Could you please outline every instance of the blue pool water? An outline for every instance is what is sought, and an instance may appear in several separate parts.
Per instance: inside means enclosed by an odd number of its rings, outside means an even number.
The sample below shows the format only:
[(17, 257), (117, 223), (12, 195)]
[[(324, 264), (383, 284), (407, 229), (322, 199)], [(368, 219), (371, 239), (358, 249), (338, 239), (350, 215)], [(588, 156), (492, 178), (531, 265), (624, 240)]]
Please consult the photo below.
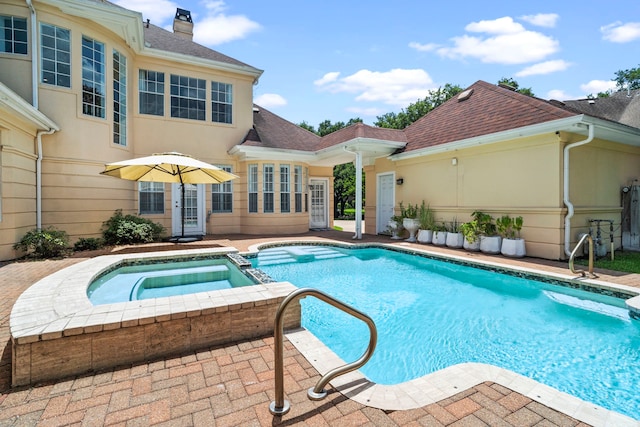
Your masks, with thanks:
[(90, 301), (95, 305), (180, 295), (217, 290), (234, 287), (254, 285), (254, 283), (231, 263), (224, 258), (203, 260), (135, 265), (121, 267), (100, 277), (89, 285), (87, 292)]
[[(630, 319), (623, 300), (507, 275), (382, 249), (348, 249), (307, 246), (294, 248), (274, 248), (261, 251), (253, 264), (277, 280), (286, 280), (298, 286), (319, 289), (360, 310), (372, 317), (378, 329), (378, 344), (372, 359), (360, 371), (371, 380), (381, 384), (397, 384), (462, 362), (480, 362), (506, 368), (578, 397), (640, 420), (640, 321)], [(355, 361), (365, 351), (369, 336), (367, 327), (361, 322), (314, 298), (302, 300), (304, 326), (347, 362)]]

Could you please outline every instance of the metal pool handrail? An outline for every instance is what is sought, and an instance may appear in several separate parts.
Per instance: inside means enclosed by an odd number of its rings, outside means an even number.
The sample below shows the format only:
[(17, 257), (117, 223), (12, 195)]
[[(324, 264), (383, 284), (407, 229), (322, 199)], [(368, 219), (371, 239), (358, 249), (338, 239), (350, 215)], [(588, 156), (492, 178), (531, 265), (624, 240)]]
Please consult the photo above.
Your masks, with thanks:
[(373, 354), (377, 343), (377, 329), (374, 322), (370, 317), (356, 309), (316, 289), (308, 288), (301, 288), (289, 294), (281, 303), (275, 316), (274, 329), (275, 388), (275, 399), (268, 408), (273, 415), (284, 415), (290, 410), (290, 403), (284, 399), (284, 371), (283, 348), (283, 326), (284, 312), (290, 302), (305, 296), (313, 296), (365, 322), (370, 329), (370, 341), (365, 353), (356, 361), (333, 369), (320, 378), (316, 385), (308, 390), (308, 398), (314, 400), (320, 400), (326, 397), (327, 393), (324, 388), (331, 380), (338, 376), (355, 370), (366, 364)]
[(588, 269), (589, 275), (593, 278), (597, 277), (597, 275), (593, 273), (594, 265), (594, 245), (593, 238), (588, 234), (584, 234), (579, 241), (571, 253), (569, 260), (569, 267), (571, 272), (575, 274), (580, 274), (584, 277), (586, 275), (584, 270), (576, 270), (574, 267), (574, 259), (576, 255), (579, 248), (584, 244), (585, 240), (588, 240), (589, 256), (589, 262)]

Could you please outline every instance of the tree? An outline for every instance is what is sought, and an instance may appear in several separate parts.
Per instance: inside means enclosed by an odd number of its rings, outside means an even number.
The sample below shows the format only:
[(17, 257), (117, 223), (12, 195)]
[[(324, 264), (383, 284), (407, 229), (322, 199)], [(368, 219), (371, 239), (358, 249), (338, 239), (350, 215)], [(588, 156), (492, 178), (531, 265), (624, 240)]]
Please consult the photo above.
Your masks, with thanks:
[(512, 78), (503, 77), (498, 81), (498, 85), (502, 84), (505, 85), (512, 87), (517, 92), (528, 96), (535, 97), (535, 95), (533, 92), (531, 88), (520, 88), (520, 86), (518, 82)]
[(633, 90), (640, 89), (640, 66), (638, 67), (625, 70), (618, 70), (615, 74), (615, 80), (618, 91), (627, 90)]
[(444, 87), (429, 91), (428, 95), (423, 99), (409, 105), (406, 109), (402, 109), (400, 113), (387, 113), (378, 117), (374, 125), (380, 127), (396, 129), (403, 129), (410, 125), (434, 109), (462, 91), (460, 86), (446, 83)]

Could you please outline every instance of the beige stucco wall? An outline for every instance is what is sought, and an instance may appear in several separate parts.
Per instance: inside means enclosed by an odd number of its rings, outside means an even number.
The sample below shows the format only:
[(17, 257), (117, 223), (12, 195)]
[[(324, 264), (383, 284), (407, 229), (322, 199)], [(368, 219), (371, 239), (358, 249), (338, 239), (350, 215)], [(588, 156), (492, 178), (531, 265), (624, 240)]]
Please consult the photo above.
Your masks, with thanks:
[[(367, 191), (366, 233), (376, 233), (375, 220), (376, 174), (395, 170), (396, 178), (404, 178), (404, 184), (395, 186), (396, 213), (399, 213), (399, 202), (419, 204), (424, 200), (435, 211), (436, 221), (468, 221), (473, 211), (480, 210), (490, 214), (495, 218), (505, 214), (524, 217), (522, 236), (527, 241), (527, 255), (553, 259), (564, 259), (564, 219), (567, 211), (563, 201), (563, 149), (565, 144), (585, 138), (579, 135), (556, 135), (551, 133), (547, 135), (474, 147), (461, 150), (393, 162), (380, 158), (373, 167), (364, 168), (367, 174)], [(596, 140), (589, 145), (572, 149), (570, 159), (570, 197), (576, 208), (576, 215), (572, 222), (572, 248), (577, 241), (577, 233), (588, 231), (588, 218), (615, 219), (617, 248), (620, 240), (620, 188), (640, 174), (640, 149), (624, 145)]]
[(14, 244), (19, 241), (26, 232), (34, 228), (36, 224), (36, 188), (35, 173), (36, 161), (35, 144), (36, 128), (19, 117), (4, 109), (0, 109), (0, 180), (1, 184), (0, 189), (0, 260), (15, 258)]

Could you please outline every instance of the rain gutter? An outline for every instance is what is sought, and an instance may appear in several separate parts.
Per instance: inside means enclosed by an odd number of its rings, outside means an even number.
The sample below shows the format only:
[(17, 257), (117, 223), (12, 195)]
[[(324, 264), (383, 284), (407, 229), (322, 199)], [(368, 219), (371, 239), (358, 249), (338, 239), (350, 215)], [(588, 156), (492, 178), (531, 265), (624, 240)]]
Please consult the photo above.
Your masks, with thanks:
[(583, 123), (584, 125), (588, 127), (588, 137), (584, 140), (569, 144), (564, 147), (564, 154), (563, 158), (564, 162), (563, 173), (564, 184), (563, 199), (564, 204), (567, 206), (568, 211), (565, 217), (565, 222), (564, 251), (567, 256), (571, 256), (570, 242), (571, 236), (571, 219), (574, 214), (574, 207), (569, 198), (569, 171), (569, 151), (576, 147), (588, 144), (594, 139), (595, 126), (593, 124)]

